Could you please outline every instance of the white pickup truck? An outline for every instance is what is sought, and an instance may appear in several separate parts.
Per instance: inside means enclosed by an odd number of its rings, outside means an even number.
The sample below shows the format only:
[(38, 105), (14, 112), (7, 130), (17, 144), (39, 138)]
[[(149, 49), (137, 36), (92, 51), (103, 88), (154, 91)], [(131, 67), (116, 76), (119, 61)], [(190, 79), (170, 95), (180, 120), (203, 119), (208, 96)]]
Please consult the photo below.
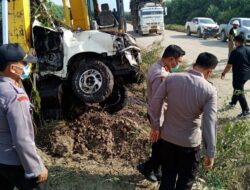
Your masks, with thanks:
[(217, 23), (215, 23), (213, 19), (204, 17), (196, 17), (191, 20), (193, 21), (187, 21), (185, 25), (185, 28), (188, 36), (189, 36), (193, 33), (197, 33), (197, 34), (199, 38), (207, 36), (203, 34), (209, 33), (209, 36), (216, 36), (217, 33), (219, 29), (219, 27)]

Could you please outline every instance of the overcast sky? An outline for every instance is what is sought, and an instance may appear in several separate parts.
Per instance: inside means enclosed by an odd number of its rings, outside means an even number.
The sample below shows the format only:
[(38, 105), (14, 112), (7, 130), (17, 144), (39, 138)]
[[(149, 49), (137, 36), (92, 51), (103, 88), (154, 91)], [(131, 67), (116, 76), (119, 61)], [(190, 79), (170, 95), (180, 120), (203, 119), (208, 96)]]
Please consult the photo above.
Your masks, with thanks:
[[(117, 1), (113, 0), (107, 0), (109, 1), (105, 0), (107, 1), (103, 0), (98, 0), (99, 4), (101, 4), (105, 2), (114, 2), (113, 6), (112, 4), (109, 4), (110, 6), (111, 11), (114, 7), (115, 5), (115, 3)], [(124, 0), (124, 6), (125, 12), (130, 12), (129, 5), (130, 0)], [(61, 5), (62, 5), (62, 0), (50, 0), (56, 4)]]

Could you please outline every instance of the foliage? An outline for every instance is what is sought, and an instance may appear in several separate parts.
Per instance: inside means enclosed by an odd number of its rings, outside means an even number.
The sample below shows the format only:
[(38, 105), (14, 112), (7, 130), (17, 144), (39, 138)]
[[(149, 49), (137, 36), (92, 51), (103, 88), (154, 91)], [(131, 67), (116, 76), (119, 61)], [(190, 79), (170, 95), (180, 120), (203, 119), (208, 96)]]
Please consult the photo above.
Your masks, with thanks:
[(131, 21), (131, 16), (130, 12), (126, 12), (125, 11), (124, 16), (127, 21)]
[(236, 189), (236, 187), (243, 188), (242, 186), (246, 183), (244, 178), (242, 178), (247, 171), (241, 170), (250, 166), (250, 161), (250, 123), (246, 121), (237, 121), (239, 122), (225, 124), (218, 132), (217, 153), (214, 169), (212, 171), (206, 172), (200, 166), (199, 178), (205, 179), (205, 185), (211, 189)]
[(52, 2), (48, 1), (46, 6), (47, 6), (48, 9), (51, 14), (53, 14), (53, 17), (59, 20), (64, 20), (64, 11), (63, 6), (61, 6), (57, 5)]
[(216, 22), (223, 23), (224, 23), (228, 22), (231, 17), (237, 17), (235, 16), (244, 17), (250, 17), (250, 11), (249, 13), (250, 5), (250, 0), (219, 0), (221, 1), (215, 0), (167, 0), (166, 5), (168, 8), (168, 15), (166, 19), (166, 23), (170, 23), (185, 24), (186, 21), (190, 20), (194, 17), (209, 17), (213, 18)]
[(184, 25), (176, 24), (167, 24), (166, 27), (166, 29), (171, 30), (182, 32), (186, 32), (185, 27)]
[(64, 20), (64, 11), (63, 6), (61, 6), (57, 5), (50, 1), (46, 1), (46, 3), (36, 2), (38, 1), (32, 1), (31, 6), (31, 18), (32, 20), (36, 18), (41, 22), (44, 26), (53, 27), (55, 22), (59, 20)]
[(153, 43), (151, 47), (147, 48), (142, 50), (142, 69), (144, 73), (146, 73), (151, 64), (155, 63), (157, 60), (158, 58), (159, 60), (159, 55), (160, 55), (163, 49), (162, 45), (161, 47), (161, 42), (159, 41), (157, 41)]

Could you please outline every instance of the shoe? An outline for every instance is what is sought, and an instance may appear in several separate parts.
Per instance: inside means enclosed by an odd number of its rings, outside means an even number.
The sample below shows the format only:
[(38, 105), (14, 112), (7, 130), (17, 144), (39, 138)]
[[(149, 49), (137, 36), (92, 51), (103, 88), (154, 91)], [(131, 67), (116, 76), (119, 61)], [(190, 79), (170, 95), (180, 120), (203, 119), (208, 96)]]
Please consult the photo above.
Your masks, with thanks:
[(231, 102), (229, 102), (228, 107), (233, 108), (237, 105), (235, 104), (234, 104)]
[(161, 167), (158, 167), (160, 168), (154, 169), (154, 174), (157, 179), (158, 183), (159, 182), (161, 181), (162, 173), (161, 171)]
[(144, 163), (142, 164), (137, 165), (137, 169), (148, 181), (152, 182), (156, 182), (158, 181), (156, 176), (155, 176), (153, 171), (148, 171), (146, 168)]
[(237, 116), (237, 118), (241, 118), (250, 116), (250, 112), (249, 111), (245, 111), (243, 112)]
[(225, 108), (226, 110), (233, 109), (236, 105), (237, 104), (232, 104), (231, 101), (228, 105), (227, 104)]

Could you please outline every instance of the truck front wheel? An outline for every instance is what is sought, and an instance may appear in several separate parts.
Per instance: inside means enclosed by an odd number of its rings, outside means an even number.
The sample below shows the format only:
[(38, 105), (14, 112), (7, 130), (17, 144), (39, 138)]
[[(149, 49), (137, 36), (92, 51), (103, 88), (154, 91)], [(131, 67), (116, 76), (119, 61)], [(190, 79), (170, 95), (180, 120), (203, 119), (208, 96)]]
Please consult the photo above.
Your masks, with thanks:
[(72, 89), (76, 96), (81, 100), (87, 103), (97, 103), (105, 100), (111, 93), (113, 89), (114, 81), (113, 76), (109, 68), (102, 62), (98, 60), (88, 60), (87, 62), (81, 63), (79, 67), (75, 72), (72, 77)]
[(119, 111), (124, 108), (127, 104), (128, 96), (128, 92), (126, 87), (122, 85), (115, 84), (113, 90), (112, 94), (105, 100), (104, 101), (99, 103), (100, 106), (106, 111), (111, 114)]
[(198, 38), (201, 38), (202, 36), (201, 29), (199, 27), (197, 31)]
[(191, 34), (191, 32), (190, 27), (187, 27), (187, 36), (190, 36)]

